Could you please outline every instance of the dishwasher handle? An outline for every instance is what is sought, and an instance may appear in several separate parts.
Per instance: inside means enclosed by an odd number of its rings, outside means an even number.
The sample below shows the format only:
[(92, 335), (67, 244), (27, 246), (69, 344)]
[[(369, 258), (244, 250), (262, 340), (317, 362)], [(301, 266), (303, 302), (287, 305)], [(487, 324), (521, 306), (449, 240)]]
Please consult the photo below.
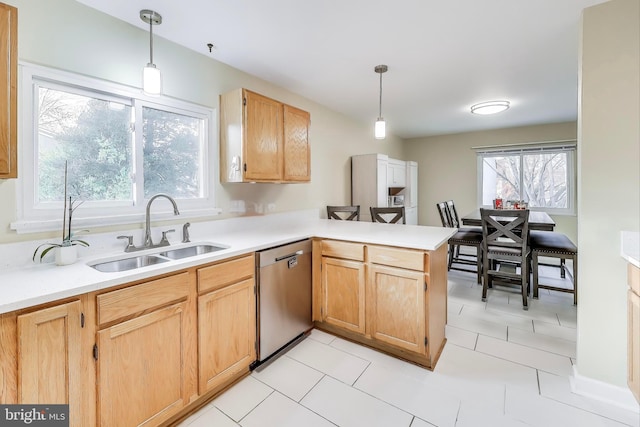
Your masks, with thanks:
[(290, 254), (278, 257), (275, 258), (275, 262), (277, 262), (285, 260), (299, 255), (303, 255), (304, 253), (304, 251), (303, 250), (299, 250), (291, 254), (290, 252)]

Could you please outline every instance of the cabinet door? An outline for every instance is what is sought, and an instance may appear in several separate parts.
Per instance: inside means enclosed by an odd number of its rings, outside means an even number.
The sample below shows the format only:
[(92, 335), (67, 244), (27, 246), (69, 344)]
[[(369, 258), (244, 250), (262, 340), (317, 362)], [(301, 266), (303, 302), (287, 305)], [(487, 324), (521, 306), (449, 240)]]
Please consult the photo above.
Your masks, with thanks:
[(274, 180), (282, 180), (283, 174), (283, 107), (281, 103), (250, 91), (245, 91), (245, 112), (244, 121), (245, 143), (243, 147), (244, 169), (244, 178), (249, 181)]
[(370, 274), (367, 291), (367, 311), (368, 333), (375, 339), (420, 354), (425, 354), (425, 284), (424, 273), (396, 268), (373, 265), (370, 268)]
[(0, 104), (3, 108), (0, 108), (0, 178), (17, 178), (17, 173), (17, 54), (17, 33), (18, 17), (16, 8), (5, 4), (0, 3)]
[(70, 426), (80, 426), (82, 410), (81, 370), (81, 304), (79, 300), (57, 306), (18, 316), (17, 323), (19, 342), (19, 374), (19, 402), (29, 404), (69, 404)]
[(243, 370), (247, 370), (250, 364), (256, 360), (255, 344), (256, 340), (256, 318), (254, 284), (254, 279), (252, 278), (203, 295), (198, 298), (199, 348), (199, 390), (201, 394), (218, 386)]
[(323, 321), (346, 329), (365, 334), (365, 276), (364, 263), (323, 257), (322, 262), (322, 315)]
[(98, 413), (99, 425), (104, 427), (125, 426), (157, 425), (178, 412), (188, 403), (187, 371), (196, 368), (185, 362), (189, 360), (186, 354), (189, 336), (187, 313), (187, 301), (166, 307), (118, 324), (97, 333), (98, 357)]
[(284, 181), (310, 181), (310, 151), (309, 136), (310, 114), (307, 112), (284, 104)]
[(630, 290), (628, 292), (628, 362), (628, 383), (629, 387), (636, 399), (640, 402), (640, 296)]

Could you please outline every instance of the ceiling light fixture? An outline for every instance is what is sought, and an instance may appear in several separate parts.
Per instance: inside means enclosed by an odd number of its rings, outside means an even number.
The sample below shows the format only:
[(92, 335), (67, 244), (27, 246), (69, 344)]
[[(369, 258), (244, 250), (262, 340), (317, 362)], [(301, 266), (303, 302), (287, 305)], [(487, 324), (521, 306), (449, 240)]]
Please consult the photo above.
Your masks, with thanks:
[(374, 134), (376, 139), (385, 139), (386, 135), (386, 124), (383, 118), (381, 113), (382, 97), (382, 74), (388, 71), (387, 65), (379, 65), (374, 68), (374, 71), (380, 75), (380, 81), (379, 104), (379, 115), (375, 123)]
[(471, 106), (471, 113), (475, 114), (486, 115), (498, 113), (507, 110), (510, 106), (509, 101), (501, 100), (491, 101), (479, 103)]
[(150, 32), (150, 60), (143, 70), (143, 90), (146, 95), (160, 95), (162, 91), (162, 77), (160, 71), (153, 62), (153, 25), (159, 25), (162, 23), (162, 19), (161, 15), (154, 11), (145, 9), (140, 11), (140, 19), (149, 24)]

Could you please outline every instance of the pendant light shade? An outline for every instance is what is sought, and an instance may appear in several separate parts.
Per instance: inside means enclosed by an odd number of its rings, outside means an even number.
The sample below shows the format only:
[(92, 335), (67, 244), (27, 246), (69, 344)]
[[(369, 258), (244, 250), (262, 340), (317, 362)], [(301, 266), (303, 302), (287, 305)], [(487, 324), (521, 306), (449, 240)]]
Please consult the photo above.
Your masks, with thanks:
[(148, 64), (143, 68), (143, 92), (148, 95), (156, 96), (161, 94), (162, 90), (162, 77), (160, 71), (153, 62), (153, 25), (158, 25), (162, 23), (162, 19), (161, 15), (154, 11), (145, 9), (140, 11), (140, 19), (149, 24), (150, 44), (150, 59)]
[(379, 113), (378, 118), (375, 123), (374, 134), (376, 139), (385, 139), (386, 135), (386, 123), (383, 117), (381, 112), (382, 98), (382, 74), (388, 71), (387, 65), (379, 65), (374, 68), (374, 71), (380, 75), (380, 80), (379, 103)]

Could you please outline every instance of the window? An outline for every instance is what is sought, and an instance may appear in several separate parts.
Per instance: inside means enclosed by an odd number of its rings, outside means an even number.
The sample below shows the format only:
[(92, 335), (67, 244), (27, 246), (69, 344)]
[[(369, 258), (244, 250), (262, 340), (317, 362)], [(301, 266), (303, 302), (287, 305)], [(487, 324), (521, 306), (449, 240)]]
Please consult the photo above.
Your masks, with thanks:
[(506, 200), (523, 200), (528, 203), (531, 209), (546, 211), (550, 213), (571, 214), (575, 211), (575, 176), (574, 169), (575, 143), (570, 144), (560, 144), (530, 145), (519, 148), (510, 147), (478, 149), (478, 176), (480, 205), (492, 207), (494, 199), (499, 198)]
[(23, 103), (22, 120), (22, 143), (24, 148), (21, 163), (22, 169), (18, 187), (20, 220), (11, 226), (19, 232), (45, 230), (60, 221), (64, 190), (64, 163), (68, 163), (68, 187), (70, 195), (83, 203), (76, 213), (76, 224), (85, 225), (97, 224), (104, 225), (139, 221), (149, 198), (159, 192), (167, 193), (177, 200), (182, 213), (198, 211), (202, 214), (218, 213), (212, 207), (213, 167), (216, 158), (209, 156), (216, 151), (210, 148), (213, 122), (213, 110), (166, 97), (148, 98), (140, 90), (28, 64), (21, 64), (23, 99), (33, 99)]

